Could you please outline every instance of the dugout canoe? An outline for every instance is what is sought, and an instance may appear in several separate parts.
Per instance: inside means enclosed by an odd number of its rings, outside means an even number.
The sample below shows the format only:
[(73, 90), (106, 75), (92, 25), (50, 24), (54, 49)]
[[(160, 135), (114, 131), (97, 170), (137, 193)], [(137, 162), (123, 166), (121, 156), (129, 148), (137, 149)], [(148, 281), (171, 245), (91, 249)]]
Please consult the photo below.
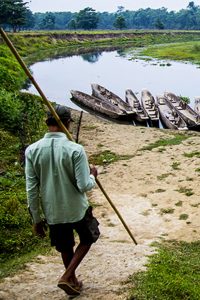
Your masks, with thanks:
[(188, 128), (191, 129), (200, 131), (200, 115), (196, 112), (186, 103), (178, 96), (174, 94), (169, 92), (165, 92), (164, 95), (169, 105), (176, 110), (179, 115), (183, 118), (186, 123)]
[(82, 108), (87, 108), (94, 113), (100, 116), (110, 118), (108, 119), (119, 121), (130, 121), (130, 117), (128, 116), (126, 112), (122, 112), (118, 107), (108, 102), (85, 93), (80, 91), (74, 90), (70, 90), (72, 96), (71, 101), (72, 101), (76, 104)]
[(154, 126), (158, 127), (159, 125), (159, 113), (158, 108), (156, 104), (155, 99), (152, 95), (149, 90), (143, 89), (141, 93), (141, 103), (144, 110), (149, 117), (150, 121), (152, 126)]
[(161, 95), (160, 96), (156, 96), (158, 109), (159, 111), (160, 118), (164, 126), (165, 127), (169, 129), (182, 130), (188, 130), (187, 124), (177, 111), (170, 106), (166, 100), (165, 96)]
[(200, 114), (200, 97), (196, 97), (194, 103), (194, 110), (199, 116)]
[(127, 103), (131, 106), (132, 110), (136, 112), (136, 114), (135, 119), (140, 123), (146, 123), (149, 118), (149, 116), (147, 114), (144, 110), (140, 103), (139, 99), (137, 97), (131, 89), (127, 89), (125, 92), (125, 97), (126, 103)]
[(91, 84), (92, 90), (92, 95), (104, 101), (109, 102), (113, 105), (117, 107), (123, 112), (131, 116), (135, 116), (136, 113), (129, 104), (124, 101), (118, 96), (104, 87), (98, 84)]

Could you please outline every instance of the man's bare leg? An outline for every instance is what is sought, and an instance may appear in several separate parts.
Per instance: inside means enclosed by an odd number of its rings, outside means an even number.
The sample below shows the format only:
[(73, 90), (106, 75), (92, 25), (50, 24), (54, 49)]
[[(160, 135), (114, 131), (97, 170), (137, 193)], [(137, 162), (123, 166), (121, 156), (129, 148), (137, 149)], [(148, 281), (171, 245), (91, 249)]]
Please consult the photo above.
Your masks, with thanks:
[(63, 261), (63, 263), (65, 267), (65, 269), (67, 269), (74, 255), (74, 252), (73, 247), (69, 249), (65, 252), (61, 252), (61, 256)]
[[(66, 271), (74, 255), (74, 253), (73, 246), (70, 250), (69, 248), (67, 252), (61, 252), (61, 256), (63, 261), (63, 265), (64, 264)], [(71, 277), (69, 282), (75, 284), (73, 285), (78, 285), (78, 283), (77, 279), (75, 275), (75, 273), (71, 275), (73, 276)]]
[(69, 261), (69, 254), (68, 256), (62, 253), (62, 258), (65, 259), (64, 266), (66, 263), (66, 267), (68, 265), (65, 272), (60, 279), (60, 281), (64, 281), (67, 282), (72, 283), (79, 286), (78, 280), (77, 279), (75, 275), (75, 271), (85, 256), (88, 252), (91, 246), (92, 245), (85, 245), (80, 243), (76, 249), (74, 254), (70, 262)]

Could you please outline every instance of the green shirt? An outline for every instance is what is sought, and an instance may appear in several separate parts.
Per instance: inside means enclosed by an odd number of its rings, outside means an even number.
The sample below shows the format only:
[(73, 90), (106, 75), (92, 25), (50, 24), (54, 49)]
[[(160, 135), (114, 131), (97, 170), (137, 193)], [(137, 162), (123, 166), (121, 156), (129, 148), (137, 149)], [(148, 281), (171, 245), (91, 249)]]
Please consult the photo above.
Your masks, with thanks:
[(41, 139), (27, 148), (25, 153), (26, 159), (26, 166), (25, 170), (26, 176), (26, 187), (29, 210), (32, 216), (34, 224), (41, 221), (40, 207), (41, 207), (48, 224), (53, 224), (77, 222), (83, 218), (89, 205), (85, 192), (91, 190), (95, 185), (95, 179), (93, 175), (90, 175), (90, 172), (87, 158), (83, 147), (80, 145), (68, 140), (65, 134), (61, 132), (49, 132)]

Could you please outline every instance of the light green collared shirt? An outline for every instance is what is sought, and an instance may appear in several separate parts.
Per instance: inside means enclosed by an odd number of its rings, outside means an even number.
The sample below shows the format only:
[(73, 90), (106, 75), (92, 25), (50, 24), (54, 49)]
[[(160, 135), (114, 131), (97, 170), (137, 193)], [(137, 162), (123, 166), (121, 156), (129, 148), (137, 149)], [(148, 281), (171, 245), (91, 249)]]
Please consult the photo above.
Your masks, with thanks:
[(87, 157), (85, 153), (84, 148), (80, 145), (68, 140), (65, 134), (61, 132), (49, 132), (41, 139), (27, 148), (25, 153), (26, 159), (26, 166), (25, 170), (26, 176), (26, 187), (28, 202), (28, 206), (33, 219), (33, 223), (37, 223), (41, 221), (40, 207), (41, 207), (48, 224), (53, 224), (77, 222), (83, 218), (89, 205), (85, 192), (91, 190), (95, 185), (95, 178), (90, 173)]

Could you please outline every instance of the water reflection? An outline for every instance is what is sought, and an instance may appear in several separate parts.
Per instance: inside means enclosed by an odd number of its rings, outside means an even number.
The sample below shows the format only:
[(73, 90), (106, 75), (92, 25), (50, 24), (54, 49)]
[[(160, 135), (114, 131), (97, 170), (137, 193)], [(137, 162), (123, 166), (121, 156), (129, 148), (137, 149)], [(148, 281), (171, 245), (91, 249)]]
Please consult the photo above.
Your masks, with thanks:
[(82, 58), (90, 63), (96, 63), (99, 59), (101, 55), (102, 52), (96, 52), (94, 53), (89, 53), (81, 55)]
[(100, 55), (104, 52), (119, 51), (119, 54), (124, 52), (125, 49), (130, 48), (130, 45), (119, 46), (115, 46), (111, 45), (109, 46), (105, 46), (81, 47), (81, 46), (69, 48), (65, 48), (57, 50), (53, 49), (49, 50), (41, 50), (36, 53), (29, 56), (29, 62), (30, 64), (33, 60), (35, 65), (36, 62), (48, 61), (52, 61), (56, 59), (71, 57), (73, 56), (80, 55), (88, 54), (89, 56), (96, 55)]
[[(158, 62), (154, 61), (132, 60), (129, 53), (120, 49), (112, 51), (105, 50), (105, 51), (95, 49), (92, 53), (87, 51), (81, 55), (67, 54), (67, 57), (57, 56), (58, 58), (47, 61), (38, 62), (30, 67), (34, 77), (49, 100), (55, 101), (58, 103), (67, 105), (73, 108), (81, 109), (70, 101), (71, 95), (69, 90), (78, 90), (86, 93), (91, 94), (91, 83), (97, 83), (105, 87), (121, 97), (123, 99), (125, 99), (125, 90), (130, 88), (140, 97), (141, 89), (148, 89), (154, 96), (168, 92), (172, 92), (178, 95), (189, 97), (191, 100), (191, 106), (193, 106), (194, 98), (200, 95), (199, 83), (200, 71), (195, 65), (178, 62), (170, 62), (167, 67), (166, 61)], [(31, 86), (28, 91), (38, 94), (33, 86)]]

